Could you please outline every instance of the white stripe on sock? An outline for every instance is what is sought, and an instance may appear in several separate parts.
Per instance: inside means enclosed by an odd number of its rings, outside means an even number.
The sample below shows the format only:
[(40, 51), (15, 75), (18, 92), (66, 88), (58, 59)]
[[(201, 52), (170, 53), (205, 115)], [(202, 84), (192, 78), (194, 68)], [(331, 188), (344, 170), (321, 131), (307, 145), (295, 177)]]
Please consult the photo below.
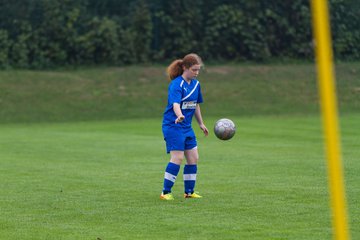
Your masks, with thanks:
[(183, 177), (184, 181), (191, 180), (196, 181), (196, 175), (198, 174), (184, 174)]
[(171, 174), (167, 172), (165, 172), (165, 174), (164, 178), (172, 182), (175, 182), (176, 178), (176, 176)]

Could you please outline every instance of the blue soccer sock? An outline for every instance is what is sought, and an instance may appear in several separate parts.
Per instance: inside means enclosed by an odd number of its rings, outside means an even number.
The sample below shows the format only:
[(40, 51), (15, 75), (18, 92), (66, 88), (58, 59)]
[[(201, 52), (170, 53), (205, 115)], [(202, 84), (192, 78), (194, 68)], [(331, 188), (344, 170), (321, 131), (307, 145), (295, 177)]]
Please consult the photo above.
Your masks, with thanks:
[(185, 193), (190, 194), (188, 193), (192, 194), (194, 191), (194, 189), (196, 181), (197, 169), (197, 165), (185, 165), (183, 174), (184, 181), (184, 185)]
[(171, 192), (171, 188), (172, 188), (174, 184), (180, 168), (180, 165), (175, 164), (171, 162), (169, 162), (166, 168), (164, 178), (164, 182), (163, 193), (166, 194)]

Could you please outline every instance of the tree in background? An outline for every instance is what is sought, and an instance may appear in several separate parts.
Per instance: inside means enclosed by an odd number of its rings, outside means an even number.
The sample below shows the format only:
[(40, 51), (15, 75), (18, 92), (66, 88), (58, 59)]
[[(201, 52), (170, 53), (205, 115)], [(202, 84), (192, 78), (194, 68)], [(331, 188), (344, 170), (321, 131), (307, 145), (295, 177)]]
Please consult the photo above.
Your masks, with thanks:
[(136, 62), (142, 63), (148, 61), (151, 55), (151, 51), (152, 31), (153, 26), (151, 17), (151, 13), (149, 8), (144, 0), (140, 0), (136, 6), (134, 11), (132, 15), (132, 22), (131, 29), (133, 32), (133, 45), (135, 53), (136, 58)]
[(8, 60), (9, 52), (9, 48), (11, 44), (10, 40), (9, 39), (7, 30), (0, 30), (0, 66), (3, 68), (8, 66), (9, 64)]
[[(71, 65), (99, 64), (116, 65), (142, 63), (153, 61), (161, 62), (184, 56), (187, 52), (197, 52), (209, 62), (213, 60), (230, 61), (270, 61), (274, 59), (290, 59), (313, 60), (313, 44), (309, 3), (307, 0), (280, 1), (214, 0), (171, 0), (138, 0), (134, 1), (116, 0), (46, 0), (28, 1), (24, 0), (10, 1), (0, 0), (0, 67), (35, 68), (47, 68)], [(356, 0), (330, 0), (334, 52), (337, 59), (352, 60), (360, 60), (360, 3)]]
[(158, 58), (163, 59), (179, 58), (190, 52), (201, 52), (202, 46), (202, 42), (204, 28), (203, 24), (203, 15), (201, 11), (203, 5), (203, 1), (181, 0), (174, 0), (172, 1), (163, 1), (162, 7), (155, 12), (156, 30), (157, 46), (159, 48), (154, 50), (158, 51)]
[(352, 59), (356, 60), (360, 59), (360, 18), (359, 20), (360, 12), (360, 2), (356, 0), (332, 0), (331, 8), (332, 30), (333, 37), (334, 53), (336, 57), (353, 60)]

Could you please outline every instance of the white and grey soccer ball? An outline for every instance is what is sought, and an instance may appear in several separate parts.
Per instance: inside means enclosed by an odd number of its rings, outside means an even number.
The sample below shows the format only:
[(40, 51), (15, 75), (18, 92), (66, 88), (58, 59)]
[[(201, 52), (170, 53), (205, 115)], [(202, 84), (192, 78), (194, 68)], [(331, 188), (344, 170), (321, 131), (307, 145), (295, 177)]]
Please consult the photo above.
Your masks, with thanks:
[(222, 140), (228, 140), (232, 138), (235, 134), (236, 130), (236, 127), (233, 121), (229, 119), (225, 118), (221, 119), (219, 119), (215, 124), (214, 128), (214, 132), (217, 137)]

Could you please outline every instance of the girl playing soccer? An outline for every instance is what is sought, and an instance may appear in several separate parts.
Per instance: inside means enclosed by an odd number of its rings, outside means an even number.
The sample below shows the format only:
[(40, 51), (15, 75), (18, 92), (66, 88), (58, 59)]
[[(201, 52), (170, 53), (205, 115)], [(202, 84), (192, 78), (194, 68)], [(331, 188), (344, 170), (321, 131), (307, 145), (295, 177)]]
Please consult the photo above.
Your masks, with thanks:
[(196, 79), (203, 64), (201, 58), (197, 55), (193, 53), (187, 55), (182, 59), (175, 60), (168, 66), (167, 71), (169, 77), (171, 81), (168, 88), (168, 102), (163, 116), (162, 129), (167, 151), (171, 156), (170, 161), (167, 165), (165, 172), (163, 190), (160, 196), (161, 200), (174, 200), (171, 190), (174, 184), (182, 162), (185, 156), (186, 162), (183, 173), (184, 185), (184, 198), (201, 198), (201, 196), (194, 192), (197, 172), (197, 164), (199, 156), (198, 154), (196, 137), (192, 127), (192, 118), (194, 115), (201, 129), (207, 137), (209, 131), (204, 124), (202, 117), (199, 103), (203, 102), (201, 90), (199, 81)]

